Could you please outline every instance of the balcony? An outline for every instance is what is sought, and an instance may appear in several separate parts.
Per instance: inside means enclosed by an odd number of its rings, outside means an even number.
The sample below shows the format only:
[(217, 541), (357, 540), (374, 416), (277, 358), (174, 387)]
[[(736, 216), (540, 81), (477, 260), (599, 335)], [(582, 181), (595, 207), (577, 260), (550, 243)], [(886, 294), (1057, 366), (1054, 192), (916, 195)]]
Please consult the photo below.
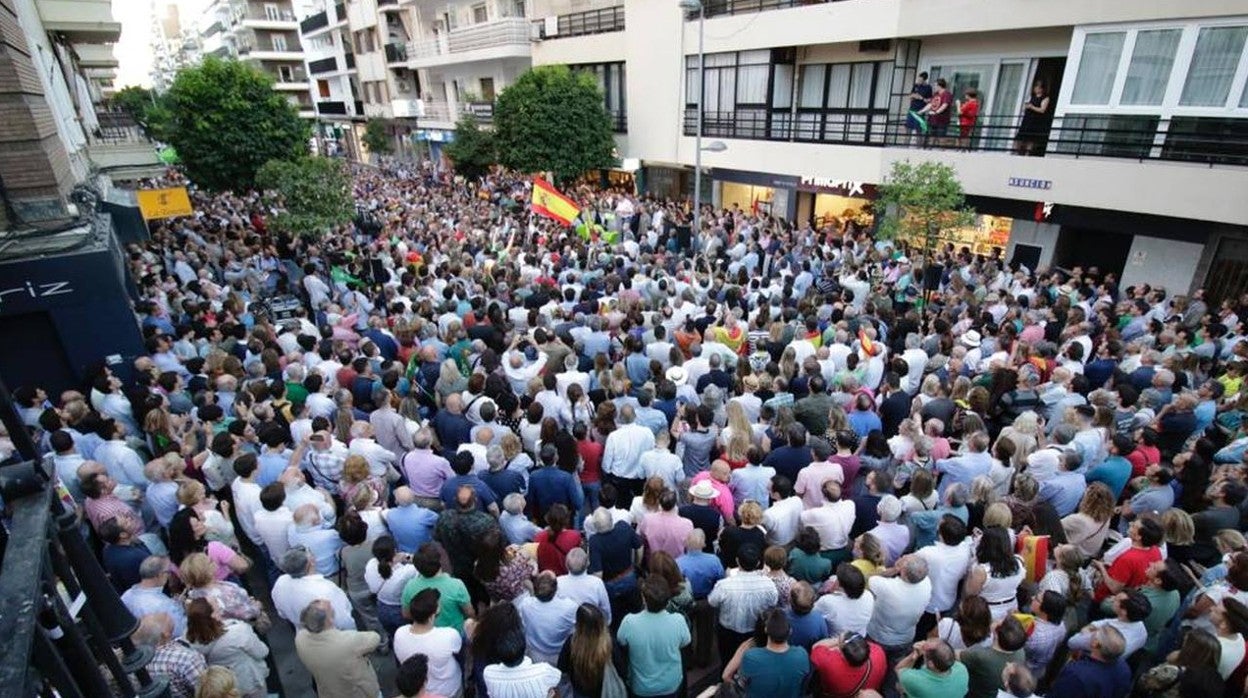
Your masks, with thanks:
[(408, 44), (409, 68), (433, 67), (440, 65), (492, 60), (506, 58), (528, 58), (531, 54), (530, 40), (531, 34), (530, 21), (523, 18), (508, 18), (456, 29), (442, 33), (435, 37), (412, 42)]
[(300, 21), (300, 33), (306, 35), (325, 28), (329, 25), (328, 15), (326, 11), (321, 12), (311, 15)]
[(613, 132), (622, 134), (627, 132), (627, 113), (621, 110), (619, 111), (613, 111), (609, 112)]
[(308, 71), (313, 75), (329, 73), (335, 72), (339, 70), (337, 58), (332, 56), (327, 58), (308, 62)]
[[(1166, 120), (1155, 116), (1120, 115), (1113, 116), (1068, 114), (1056, 119), (1046, 133), (1033, 138), (1032, 155), (1072, 156), (1076, 158), (1114, 158), (1141, 161), (1165, 161), (1195, 163), (1211, 166), (1248, 166), (1248, 121), (1232, 118), (1174, 117)], [(916, 137), (906, 127), (906, 120), (878, 110), (800, 110), (795, 113), (754, 110), (746, 112), (706, 112), (703, 116), (703, 137), (709, 137), (865, 146), (910, 146)], [(950, 124), (947, 137), (918, 136), (922, 148), (980, 152), (1017, 152), (1021, 115), (983, 115), (967, 139), (959, 139), (957, 124)], [(686, 110), (684, 135), (696, 135), (696, 116), (693, 110)]]
[(87, 155), (95, 165), (114, 174), (123, 173), (128, 177), (152, 176), (161, 172), (164, 167), (159, 160), (152, 142), (129, 114), (122, 112), (101, 111), (96, 114), (100, 125), (88, 135)]
[(417, 99), (397, 99), (391, 101), (390, 106), (393, 118), (424, 118), (426, 115), (425, 102)]
[(406, 63), (408, 56), (407, 45), (402, 43), (391, 43), (385, 45), (384, 50), (387, 65), (399, 63), (400, 64)]
[(539, 28), (539, 36), (543, 39), (567, 38), (621, 31), (625, 30), (625, 15), (623, 5), (560, 15), (555, 18), (555, 32), (551, 33), (547, 21), (540, 20), (533, 23)]
[(73, 47), (78, 57), (79, 65), (85, 69), (94, 68), (119, 68), (119, 62), (114, 53), (114, 46), (110, 44), (78, 44)]
[(250, 10), (237, 19), (239, 23), (244, 27), (256, 29), (293, 29), (299, 24), (293, 12), (286, 10), (269, 13), (265, 11)]
[(377, 0), (377, 7), (380, 12), (394, 12), (401, 11), (398, 0)]
[[(829, 2), (835, 2), (841, 0), (705, 0), (704, 7), (706, 17), (752, 13), (803, 6), (822, 4)], [(696, 19), (696, 12), (690, 16)]]
[(321, 101), (316, 103), (316, 110), (319, 115), (324, 116), (346, 116), (348, 113), (346, 102), (340, 101)]
[(60, 33), (72, 43), (113, 43), (120, 40), (122, 25), (114, 19), (111, 0), (41, 0), (36, 4), (44, 31)]

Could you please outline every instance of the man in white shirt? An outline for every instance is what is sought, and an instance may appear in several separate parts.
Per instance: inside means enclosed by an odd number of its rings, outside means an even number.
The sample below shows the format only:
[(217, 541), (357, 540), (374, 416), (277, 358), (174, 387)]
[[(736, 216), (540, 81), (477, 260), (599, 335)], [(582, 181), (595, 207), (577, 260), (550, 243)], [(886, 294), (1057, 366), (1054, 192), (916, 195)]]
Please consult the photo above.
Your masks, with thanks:
[(1139, 589), (1127, 589), (1113, 596), (1112, 605), (1116, 617), (1092, 622), (1068, 640), (1067, 645), (1070, 650), (1090, 651), (1093, 637), (1096, 630), (1103, 626), (1113, 627), (1121, 633), (1125, 642), (1125, 649), (1123, 656), (1130, 656), (1145, 645), (1148, 639), (1148, 632), (1143, 621), (1152, 612), (1151, 603)]
[(666, 429), (657, 434), (654, 448), (643, 453), (638, 460), (643, 472), (644, 478), (659, 477), (663, 479), (668, 489), (675, 491), (680, 491), (686, 478), (681, 458), (669, 450), (670, 436)]
[(609, 598), (603, 581), (600, 577), (586, 573), (589, 562), (588, 554), (582, 547), (575, 547), (566, 554), (566, 562), (568, 574), (557, 577), (557, 596), (572, 600), (579, 605), (587, 603), (595, 606), (602, 612), (607, 625), (611, 624), (612, 616)]
[(646, 354), (647, 358), (653, 361), (658, 361), (665, 371), (671, 364), (671, 350), (676, 346), (667, 340), (667, 330), (662, 324), (658, 324), (653, 329), (654, 337), (654, 341), (648, 344), (646, 348)]
[(271, 596), (278, 615), (290, 622), (298, 629), (302, 612), (312, 601), (326, 600), (334, 609), (334, 626), (341, 630), (355, 630), (356, 626), (352, 616), (351, 604), (345, 592), (333, 582), (315, 572), (315, 560), (305, 548), (297, 547), (287, 551), (281, 558), (281, 568), (286, 572), (273, 584)]
[(109, 475), (120, 485), (128, 486), (143, 491), (149, 483), (143, 473), (145, 463), (136, 451), (128, 446), (125, 440), (125, 426), (120, 422), (112, 422), (112, 436), (94, 450), (94, 460), (104, 465)]
[(233, 467), (238, 476), (230, 485), (233, 496), (234, 510), (239, 524), (248, 538), (258, 546), (264, 546), (264, 540), (260, 537), (255, 525), (255, 513), (263, 508), (260, 500), (261, 488), (254, 480), (258, 470), (258, 460), (254, 453), (244, 453), (234, 460)]
[(290, 509), (284, 506), (286, 499), (286, 488), (281, 482), (275, 482), (261, 489), (259, 497), (261, 507), (253, 513), (254, 529), (270, 559), (272, 565), (277, 565), (289, 548), (288, 532), (293, 523), (293, 516)]
[(787, 477), (780, 475), (772, 478), (770, 485), (770, 497), (772, 504), (764, 513), (763, 524), (769, 544), (786, 546), (793, 542), (802, 524), (800, 519), (804, 509), (803, 499), (794, 495), (792, 484)]
[(852, 558), (849, 535), (856, 517), (855, 504), (850, 500), (842, 499), (842, 489), (840, 484), (831, 480), (823, 482), (822, 490), (825, 501), (822, 506), (803, 511), (800, 517), (801, 525), (813, 527), (819, 535), (821, 554), (832, 561), (834, 568), (839, 562)]
[(685, 372), (687, 384), (691, 386), (697, 386), (699, 379), (711, 370), (709, 357), (704, 354), (701, 343), (695, 341), (690, 346), (690, 354), (694, 357), (685, 362), (683, 366)]
[(625, 508), (631, 506), (632, 497), (640, 493), (644, 480), (644, 472), (640, 464), (641, 455), (655, 447), (655, 435), (649, 428), (635, 423), (635, 409), (630, 405), (626, 405), (620, 409), (618, 422), (620, 426), (607, 437), (604, 448), (601, 467), (603, 474), (619, 488), (619, 503)]
[(539, 374), (546, 365), (548, 357), (544, 352), (537, 352), (526, 365), (526, 354), (513, 350), (505, 355), (503, 363), (504, 372), (514, 393), (518, 395), (525, 395), (528, 391), (528, 382)]
[(930, 602), (932, 586), (928, 576), (928, 566), (925, 559), (916, 555), (907, 555), (899, 559), (894, 569), (896, 576), (873, 575), (867, 583), (876, 600), (872, 617), (867, 629), (867, 637), (883, 646), (891, 664), (912, 650), (916, 626)]
[(397, 472), (395, 468), (397, 461), (397, 457), (394, 453), (382, 446), (373, 438), (374, 430), (370, 422), (358, 420), (351, 425), (350, 432), (352, 438), (348, 448), (348, 454), (361, 456), (368, 462), (370, 476), (389, 479), (389, 474), (394, 472), (397, 480)]
[(873, 615), (875, 604), (874, 594), (866, 588), (867, 581), (860, 570), (848, 563), (843, 563), (834, 570), (835, 575), (831, 581), (831, 591), (821, 596), (814, 605), (813, 611), (823, 616), (827, 623), (830, 637), (837, 637), (846, 632), (854, 632), (865, 636), (868, 625)]
[(915, 395), (919, 390), (922, 381), (925, 368), (929, 357), (920, 347), (921, 337), (916, 333), (909, 333), (905, 338), (905, 349), (900, 358), (906, 362), (908, 369), (906, 375), (902, 377), (902, 389), (911, 395)]
[(719, 655), (724, 665), (732, 657), (741, 643), (752, 636), (757, 619), (762, 612), (775, 606), (778, 600), (778, 593), (774, 582), (761, 570), (762, 552), (756, 545), (746, 544), (737, 553), (738, 572), (717, 582), (708, 596), (707, 601), (712, 607), (719, 609), (717, 634)]
[(947, 515), (940, 520), (937, 532), (937, 541), (916, 551), (915, 555), (925, 560), (928, 566), (928, 577), (931, 583), (931, 597), (922, 620), (921, 632), (936, 626), (937, 615), (943, 616), (951, 614), (956, 606), (960, 584), (971, 567), (972, 551), (965, 524), (955, 516)]
[(573, 352), (564, 358), (565, 370), (556, 375), (556, 388), (560, 398), (567, 399), (567, 388), (574, 383), (581, 385), (583, 392), (588, 395), (589, 379), (589, 374), (581, 371), (576, 370), (579, 362), (577, 353)]

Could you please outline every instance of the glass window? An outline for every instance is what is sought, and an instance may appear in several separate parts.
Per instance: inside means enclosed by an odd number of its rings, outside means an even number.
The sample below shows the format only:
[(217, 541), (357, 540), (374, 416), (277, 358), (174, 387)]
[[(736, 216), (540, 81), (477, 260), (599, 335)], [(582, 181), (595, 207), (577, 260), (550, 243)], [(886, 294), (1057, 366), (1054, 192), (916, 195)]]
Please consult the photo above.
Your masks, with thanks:
[(799, 108), (820, 108), (823, 103), (823, 91), (826, 66), (818, 63), (818, 65), (802, 65), (799, 91)]
[(1200, 30), (1180, 101), (1182, 106), (1225, 106), (1231, 86), (1248, 34), (1248, 27), (1207, 27)]
[(1120, 103), (1128, 105), (1160, 105), (1163, 101), (1181, 34), (1179, 29), (1141, 31), (1137, 33), (1135, 44), (1125, 81)]
[(737, 70), (737, 102), (741, 104), (767, 104), (767, 89), (769, 73), (769, 65), (744, 65)]
[(1125, 38), (1125, 32), (1108, 32), (1102, 33), (1088, 34), (1085, 38), (1071, 101), (1076, 104), (1109, 104), (1112, 91)]
[(827, 108), (845, 109), (848, 105), (849, 90), (851, 75), (851, 64), (833, 64), (831, 68), (826, 104)]
[(772, 109), (789, 109), (792, 104), (792, 92), (794, 72), (794, 66), (789, 64), (779, 64), (774, 67), (774, 80), (771, 105)]
[(891, 91), (890, 79), (892, 74), (892, 63), (888, 61), (877, 62), (877, 72), (875, 92), (873, 106), (877, 108), (885, 108), (888, 102)]
[(850, 108), (863, 109), (870, 107), (873, 85), (874, 63), (859, 63), (852, 66), (850, 90), (848, 104)]

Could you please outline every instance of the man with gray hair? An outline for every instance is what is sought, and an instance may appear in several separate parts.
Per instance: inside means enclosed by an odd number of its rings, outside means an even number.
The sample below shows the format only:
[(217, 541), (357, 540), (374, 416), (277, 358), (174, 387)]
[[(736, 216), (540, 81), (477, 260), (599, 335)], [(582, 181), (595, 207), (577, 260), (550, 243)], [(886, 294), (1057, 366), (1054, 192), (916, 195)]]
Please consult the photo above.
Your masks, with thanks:
[(378, 407), (368, 416), (377, 443), (391, 453), (396, 461), (405, 453), (415, 448), (414, 438), (408, 428), (406, 419), (395, 410), (392, 405), (393, 394), (389, 389), (382, 387), (373, 391), (373, 403)]
[(900, 357), (907, 364), (907, 372), (902, 378), (901, 387), (907, 394), (914, 395), (918, 393), (923, 377), (924, 371), (929, 358), (926, 352), (920, 347), (921, 339), (917, 333), (908, 333), (905, 338), (905, 350)]
[(868, 581), (868, 587), (875, 597), (875, 603), (871, 619), (867, 627), (867, 634), (870, 639), (883, 646), (891, 664), (911, 651), (916, 627), (928, 604), (932, 593), (932, 586), (928, 576), (928, 564), (924, 558), (914, 553), (898, 558), (896, 565), (883, 573), (872, 576)]
[(644, 482), (644, 472), (640, 464), (640, 457), (655, 446), (655, 435), (649, 428), (635, 423), (635, 411), (631, 405), (626, 405), (620, 409), (618, 421), (619, 427), (608, 435), (604, 448), (601, 466), (604, 484), (611, 483), (618, 488), (618, 504), (625, 509), (630, 509), (633, 497), (641, 493)]
[(201, 677), (207, 666), (203, 655), (189, 647), (175, 632), (174, 620), (165, 612), (144, 615), (132, 637), (134, 644), (151, 648), (154, 653), (145, 668), (154, 676), (163, 676), (169, 681), (170, 694), (175, 698), (190, 698), (194, 695)]
[(1092, 698), (1111, 697), (1116, 698), (1127, 695), (1131, 687), (1131, 671), (1124, 659), (1126, 643), (1118, 629), (1104, 624), (1093, 633), (1090, 653), (1068, 662), (1059, 673), (1047, 694), (1064, 698)]
[(557, 578), (557, 596), (571, 600), (579, 604), (591, 604), (600, 609), (608, 626), (612, 621), (611, 606), (604, 582), (600, 577), (586, 573), (589, 563), (588, 553), (582, 548), (576, 547), (567, 553), (565, 561), (568, 573)]
[(337, 627), (344, 630), (354, 630), (356, 626), (351, 614), (352, 610), (351, 603), (345, 592), (332, 581), (315, 572), (315, 560), (306, 548), (296, 546), (289, 549), (281, 558), (280, 567), (284, 573), (273, 585), (271, 594), (274, 606), (279, 616), (298, 626), (304, 609), (313, 601), (323, 600), (332, 606)]
[(401, 464), (409, 486), (415, 495), (417, 503), (436, 512), (440, 512), (444, 506), (440, 496), (442, 486), (455, 475), (447, 459), (437, 454), (432, 449), (435, 434), (429, 427), (423, 427), (413, 437), (413, 449), (405, 455)]
[(910, 542), (910, 532), (909, 527), (898, 522), (904, 508), (900, 500), (892, 494), (886, 494), (881, 498), (876, 507), (878, 519), (877, 525), (868, 532), (880, 542), (885, 551), (885, 566), (892, 565), (904, 553)]
[(317, 599), (309, 602), (300, 612), (299, 619), (300, 629), (296, 632), (295, 643), (297, 655), (313, 676), (319, 696), (376, 696), (381, 694), (378, 679), (369, 657), (379, 646), (382, 637), (376, 632), (341, 628), (337, 619), (338, 612), (328, 601)]
[(140, 581), (120, 595), (122, 602), (137, 619), (152, 614), (167, 614), (174, 624), (173, 637), (180, 637), (185, 633), (186, 627), (185, 610), (181, 603), (176, 602), (164, 592), (171, 566), (168, 557), (152, 555), (141, 561), (139, 568)]

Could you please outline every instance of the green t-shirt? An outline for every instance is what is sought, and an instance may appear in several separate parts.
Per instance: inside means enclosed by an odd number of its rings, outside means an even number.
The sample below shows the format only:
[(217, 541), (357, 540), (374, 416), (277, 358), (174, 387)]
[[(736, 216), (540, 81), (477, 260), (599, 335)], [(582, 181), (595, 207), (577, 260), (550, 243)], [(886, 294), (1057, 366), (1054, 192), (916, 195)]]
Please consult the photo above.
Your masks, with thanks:
[(645, 611), (625, 616), (617, 633), (617, 642), (628, 651), (630, 682), (633, 694), (639, 696), (655, 696), (675, 692), (684, 678), (680, 649), (691, 642), (690, 632), (684, 617), (664, 611), (657, 613)]
[(442, 572), (432, 578), (427, 578), (417, 575), (407, 582), (402, 592), (402, 608), (407, 608), (416, 594), (426, 589), (435, 589), (440, 593), (439, 610), (434, 627), (447, 627), (462, 631), (464, 627), (465, 617), (461, 607), (470, 604), (470, 596), (463, 582)]
[(1165, 591), (1152, 586), (1145, 586), (1140, 588), (1141, 593), (1148, 599), (1151, 605), (1151, 612), (1143, 621), (1148, 633), (1148, 639), (1143, 648), (1151, 654), (1156, 650), (1164, 628), (1177, 613), (1181, 602), (1178, 590)]
[(745, 652), (739, 674), (745, 685), (745, 698), (800, 698), (811, 671), (808, 652), (800, 647), (789, 647), (783, 654), (764, 648), (755, 647)]
[(817, 554), (813, 555), (808, 554), (801, 550), (795, 548), (789, 554), (788, 572), (793, 578), (817, 586), (827, 579), (832, 572), (830, 561)]
[(959, 659), (966, 668), (968, 676), (968, 698), (995, 698), (1002, 687), (1001, 675), (1006, 664), (1012, 662), (1022, 663), (1026, 661), (1023, 651), (1007, 652), (1000, 651), (992, 647), (978, 647), (963, 651)]
[(966, 665), (956, 661), (946, 674), (936, 674), (926, 668), (918, 669), (903, 669), (898, 675), (900, 683), (908, 698), (962, 698), (968, 690), (969, 679)]

